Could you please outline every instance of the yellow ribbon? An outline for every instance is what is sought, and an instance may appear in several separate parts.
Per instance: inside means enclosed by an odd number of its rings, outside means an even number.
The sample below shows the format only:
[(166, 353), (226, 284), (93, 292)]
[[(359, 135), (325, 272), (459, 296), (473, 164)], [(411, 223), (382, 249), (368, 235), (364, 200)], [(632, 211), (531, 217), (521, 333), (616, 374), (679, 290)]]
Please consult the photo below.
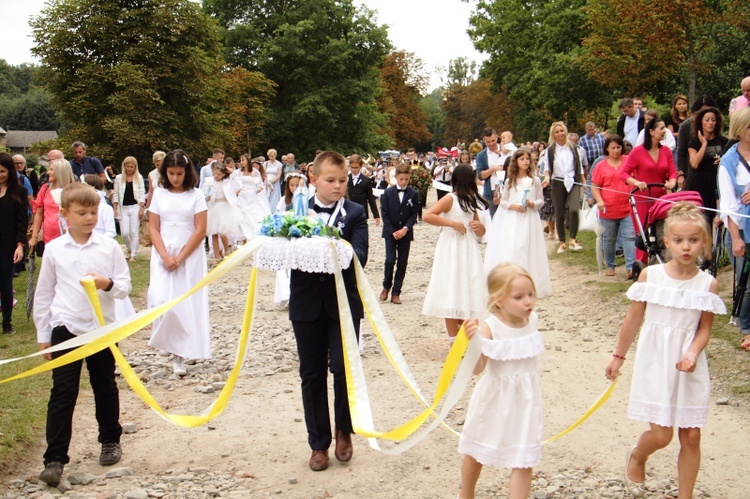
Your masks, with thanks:
[[(444, 423), (443, 419), (464, 391), (480, 352), (478, 338), (468, 339), (462, 326), (441, 369), (432, 403), (426, 401), (409, 370), (387, 324), (356, 256), (352, 260), (357, 278), (357, 286), (367, 315), (386, 356), (409, 389), (426, 409), (416, 417), (389, 431), (381, 432), (375, 430), (360, 356), (345, 287), (333, 244), (331, 244), (343, 347), (347, 387), (353, 426), (356, 433), (372, 439), (377, 438), (402, 442), (411, 437), (431, 416), (434, 420), (417, 439), (412, 439), (408, 445), (402, 445), (397, 452), (402, 452), (414, 445), (439, 423), (458, 436), (460, 434)], [(124, 378), (136, 394), (164, 419), (183, 427), (199, 426), (221, 414), (227, 406), (246, 356), (249, 336), (252, 326), (257, 296), (257, 268), (252, 269), (235, 363), (226, 383), (215, 401), (198, 416), (168, 414), (156, 401), (127, 362), (116, 344), (146, 326), (197, 291), (221, 278), (257, 251), (267, 241), (266, 237), (257, 237), (232, 254), (184, 295), (160, 306), (138, 313), (132, 318), (105, 325), (97, 292), (92, 278), (82, 281), (101, 328), (49, 349), (24, 357), (28, 358), (50, 352), (81, 346), (45, 364), (0, 381), (2, 383), (44, 372), (87, 357), (105, 348), (110, 348)], [(614, 389), (614, 381), (588, 411), (571, 426), (545, 443), (557, 440), (577, 427), (604, 404)], [(437, 406), (445, 399), (440, 415), (435, 413)], [(12, 362), (20, 359), (5, 360), (0, 363)]]

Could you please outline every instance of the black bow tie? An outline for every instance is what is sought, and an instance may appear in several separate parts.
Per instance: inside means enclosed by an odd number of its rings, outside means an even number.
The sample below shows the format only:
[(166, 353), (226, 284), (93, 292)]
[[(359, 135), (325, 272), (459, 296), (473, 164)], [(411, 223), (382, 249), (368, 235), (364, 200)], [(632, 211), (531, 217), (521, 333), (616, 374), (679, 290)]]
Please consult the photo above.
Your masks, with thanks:
[(406, 191), (406, 188), (403, 189), (397, 188), (397, 192), (402, 193)]
[(313, 210), (317, 213), (324, 213), (333, 214), (336, 208), (332, 207), (325, 207), (314, 204), (313, 206)]

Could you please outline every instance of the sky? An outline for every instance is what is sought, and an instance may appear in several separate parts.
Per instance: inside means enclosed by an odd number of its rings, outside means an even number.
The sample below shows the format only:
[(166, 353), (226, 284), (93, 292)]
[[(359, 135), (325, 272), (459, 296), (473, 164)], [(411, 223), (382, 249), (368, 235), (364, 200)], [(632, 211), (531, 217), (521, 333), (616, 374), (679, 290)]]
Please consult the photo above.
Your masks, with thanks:
[[(429, 88), (431, 90), (441, 85), (441, 67), (443, 78), (450, 60), (462, 57), (479, 62), (487, 58), (474, 49), (467, 33), (469, 16), (473, 8), (473, 2), (467, 3), (460, 0), (442, 0), (438, 2), (431, 0), (354, 0), (355, 5), (365, 5), (376, 12), (377, 23), (389, 25), (389, 36), (395, 49), (411, 52), (424, 61), (424, 65), (430, 79)], [(46, 0), (0, 0), (0, 10), (3, 14), (0, 23), (0, 58), (12, 65), (40, 62), (31, 55), (33, 42), (28, 21), (30, 16), (38, 15), (44, 6)]]

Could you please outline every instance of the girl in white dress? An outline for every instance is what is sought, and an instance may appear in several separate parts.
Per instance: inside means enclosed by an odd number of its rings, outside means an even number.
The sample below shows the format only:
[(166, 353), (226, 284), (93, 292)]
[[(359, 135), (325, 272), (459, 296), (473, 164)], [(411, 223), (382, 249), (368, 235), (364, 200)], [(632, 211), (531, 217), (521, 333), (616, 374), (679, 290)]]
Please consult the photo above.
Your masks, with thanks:
[(515, 264), (505, 263), (493, 268), (487, 279), (491, 315), (477, 328), (477, 320), (466, 321), (466, 334), (470, 337), (478, 330), (482, 338), (482, 353), (474, 370), (479, 375), (487, 365), (487, 372), (478, 382), (470, 401), (458, 450), (464, 457), (461, 472), (460, 499), (474, 498), (474, 490), (483, 465), (488, 465), (512, 469), (508, 496), (512, 499), (527, 498), (531, 487), (532, 469), (540, 460), (543, 423), (540, 378), (536, 358), (545, 350), (538, 326), (538, 315), (533, 311), (536, 300), (535, 285), (529, 273)]
[(544, 203), (541, 182), (531, 169), (531, 159), (529, 151), (523, 148), (517, 150), (512, 156), (507, 172), (507, 177), (502, 189), (500, 198), (496, 195), (494, 201), (501, 209), (496, 212), (489, 230), (489, 240), (485, 254), (485, 273), (487, 274), (500, 263), (505, 262), (515, 263), (529, 272), (535, 283), (538, 299), (551, 295), (551, 284), (546, 246), (539, 211)]
[(681, 447), (678, 460), (678, 499), (691, 499), (700, 464), (700, 437), (707, 420), (710, 391), (710, 380), (705, 349), (710, 337), (714, 314), (725, 314), (727, 309), (718, 295), (718, 283), (710, 274), (700, 271), (696, 260), (711, 256), (710, 232), (706, 220), (695, 205), (680, 201), (672, 207), (665, 222), (665, 243), (673, 258), (667, 264), (650, 266), (641, 272), (638, 282), (631, 286), (627, 294), (632, 303), (623, 323), (613, 357), (605, 372), (608, 379), (615, 380), (642, 323), (634, 362), (628, 414), (629, 418), (648, 422), (651, 428), (641, 435), (636, 446), (626, 452), (625, 486), (633, 497), (643, 497), (645, 493), (645, 464), (650, 455), (669, 444), (673, 435), (673, 428), (677, 428)]
[(241, 190), (238, 195), (239, 205), (243, 217), (242, 226), (242, 231), (246, 239), (251, 239), (258, 234), (261, 220), (271, 212), (268, 202), (268, 196), (265, 189), (265, 181), (266, 175), (261, 162), (250, 158), (250, 155), (245, 154), (240, 157), (241, 174), (240, 172)]
[[(207, 235), (211, 236), (215, 256), (218, 261), (222, 260), (225, 255), (229, 253), (229, 236), (238, 237), (243, 220), (242, 214), (238, 208), (237, 194), (240, 190), (235, 182), (230, 178), (230, 174), (223, 162), (217, 161), (212, 165), (213, 179), (213, 184), (204, 183), (204, 193), (206, 197), (208, 206), (207, 229)], [(218, 246), (220, 238), (222, 246)]]
[[(163, 304), (186, 293), (207, 274), (206, 256), (203, 250), (203, 240), (206, 234), (207, 208), (203, 193), (196, 188), (197, 176), (192, 162), (185, 152), (179, 149), (167, 153), (160, 167), (161, 186), (155, 190), (149, 209), (150, 233), (153, 244), (150, 265), (150, 282), (148, 292), (148, 307), (154, 307)], [(208, 289), (203, 288), (155, 321), (149, 345), (173, 354), (173, 372), (181, 377), (187, 374), (183, 362), (184, 358), (206, 359), (211, 357), (210, 339)]]
[[(285, 194), (278, 202), (275, 212), (283, 212), (287, 211), (286, 207), (292, 203), (293, 195), (300, 183), (305, 181), (304, 174), (294, 171), (286, 175), (284, 180), (285, 184)], [(274, 303), (278, 304), (284, 307), (288, 306), (290, 291), (290, 270), (281, 270), (276, 272), (276, 280), (274, 298)]]
[(446, 328), (451, 341), (457, 334), (459, 326), (463, 319), (480, 316), (485, 311), (487, 294), (485, 288), (475, 284), (483, 281), (483, 265), (481, 253), (477, 238), (481, 238), (485, 232), (485, 227), (479, 220), (477, 212), (480, 208), (486, 208), (488, 204), (478, 193), (473, 170), (467, 165), (460, 165), (453, 171), (452, 181), (453, 193), (445, 196), (428, 210), (424, 216), (424, 222), (442, 227), (436, 246), (431, 276), (424, 303), (422, 313), (426, 315), (445, 318)]
[(276, 160), (277, 156), (277, 151), (274, 149), (269, 149), (267, 153), (268, 160), (262, 164), (268, 177), (268, 198), (269, 206), (274, 207), (277, 205), (282, 194), (280, 186), (281, 186), (281, 178), (283, 171), (283, 164), (279, 161)]

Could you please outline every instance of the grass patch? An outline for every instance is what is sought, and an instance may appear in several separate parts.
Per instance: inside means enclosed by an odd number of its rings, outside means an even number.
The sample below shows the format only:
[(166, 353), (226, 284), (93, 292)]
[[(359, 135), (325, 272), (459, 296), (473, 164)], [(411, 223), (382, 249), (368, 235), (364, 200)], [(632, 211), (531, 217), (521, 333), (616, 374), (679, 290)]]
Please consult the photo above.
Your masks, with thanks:
[[(46, 410), (51, 384), (51, 373), (43, 373), (0, 385), (0, 477), (6, 477), (15, 471), (12, 466), (30, 453), (37, 452), (36, 447), (42, 444), (46, 418)], [(13, 281), (18, 303), (13, 313), (13, 324), (17, 333), (9, 335), (0, 335), (0, 359), (14, 358), (30, 354), (38, 350), (36, 331), (32, 318), (27, 321), (25, 317), (26, 292), (28, 273), (24, 272)], [(135, 262), (129, 263), (132, 283), (131, 297), (144, 297), (149, 283), (149, 259), (142, 257)], [(37, 358), (0, 366), (0, 379), (4, 379), (40, 365), (45, 361)], [(82, 388), (90, 387), (87, 375), (82, 375)], [(39, 258), (36, 265), (41, 266)]]
[[(45, 425), (46, 417), (46, 409), (51, 383), (50, 374), (42, 374), (6, 383), (0, 385), (0, 475), (10, 471), (10, 466), (32, 446), (39, 442)], [(16, 333), (9, 335), (0, 335), (0, 359), (14, 358), (38, 351), (36, 332), (32, 318), (26, 320), (25, 315), (26, 291), (28, 274), (24, 272), (14, 279), (14, 286), (18, 303), (13, 312), (12, 319)], [(0, 379), (4, 379), (44, 363), (40, 358), (0, 366)]]

